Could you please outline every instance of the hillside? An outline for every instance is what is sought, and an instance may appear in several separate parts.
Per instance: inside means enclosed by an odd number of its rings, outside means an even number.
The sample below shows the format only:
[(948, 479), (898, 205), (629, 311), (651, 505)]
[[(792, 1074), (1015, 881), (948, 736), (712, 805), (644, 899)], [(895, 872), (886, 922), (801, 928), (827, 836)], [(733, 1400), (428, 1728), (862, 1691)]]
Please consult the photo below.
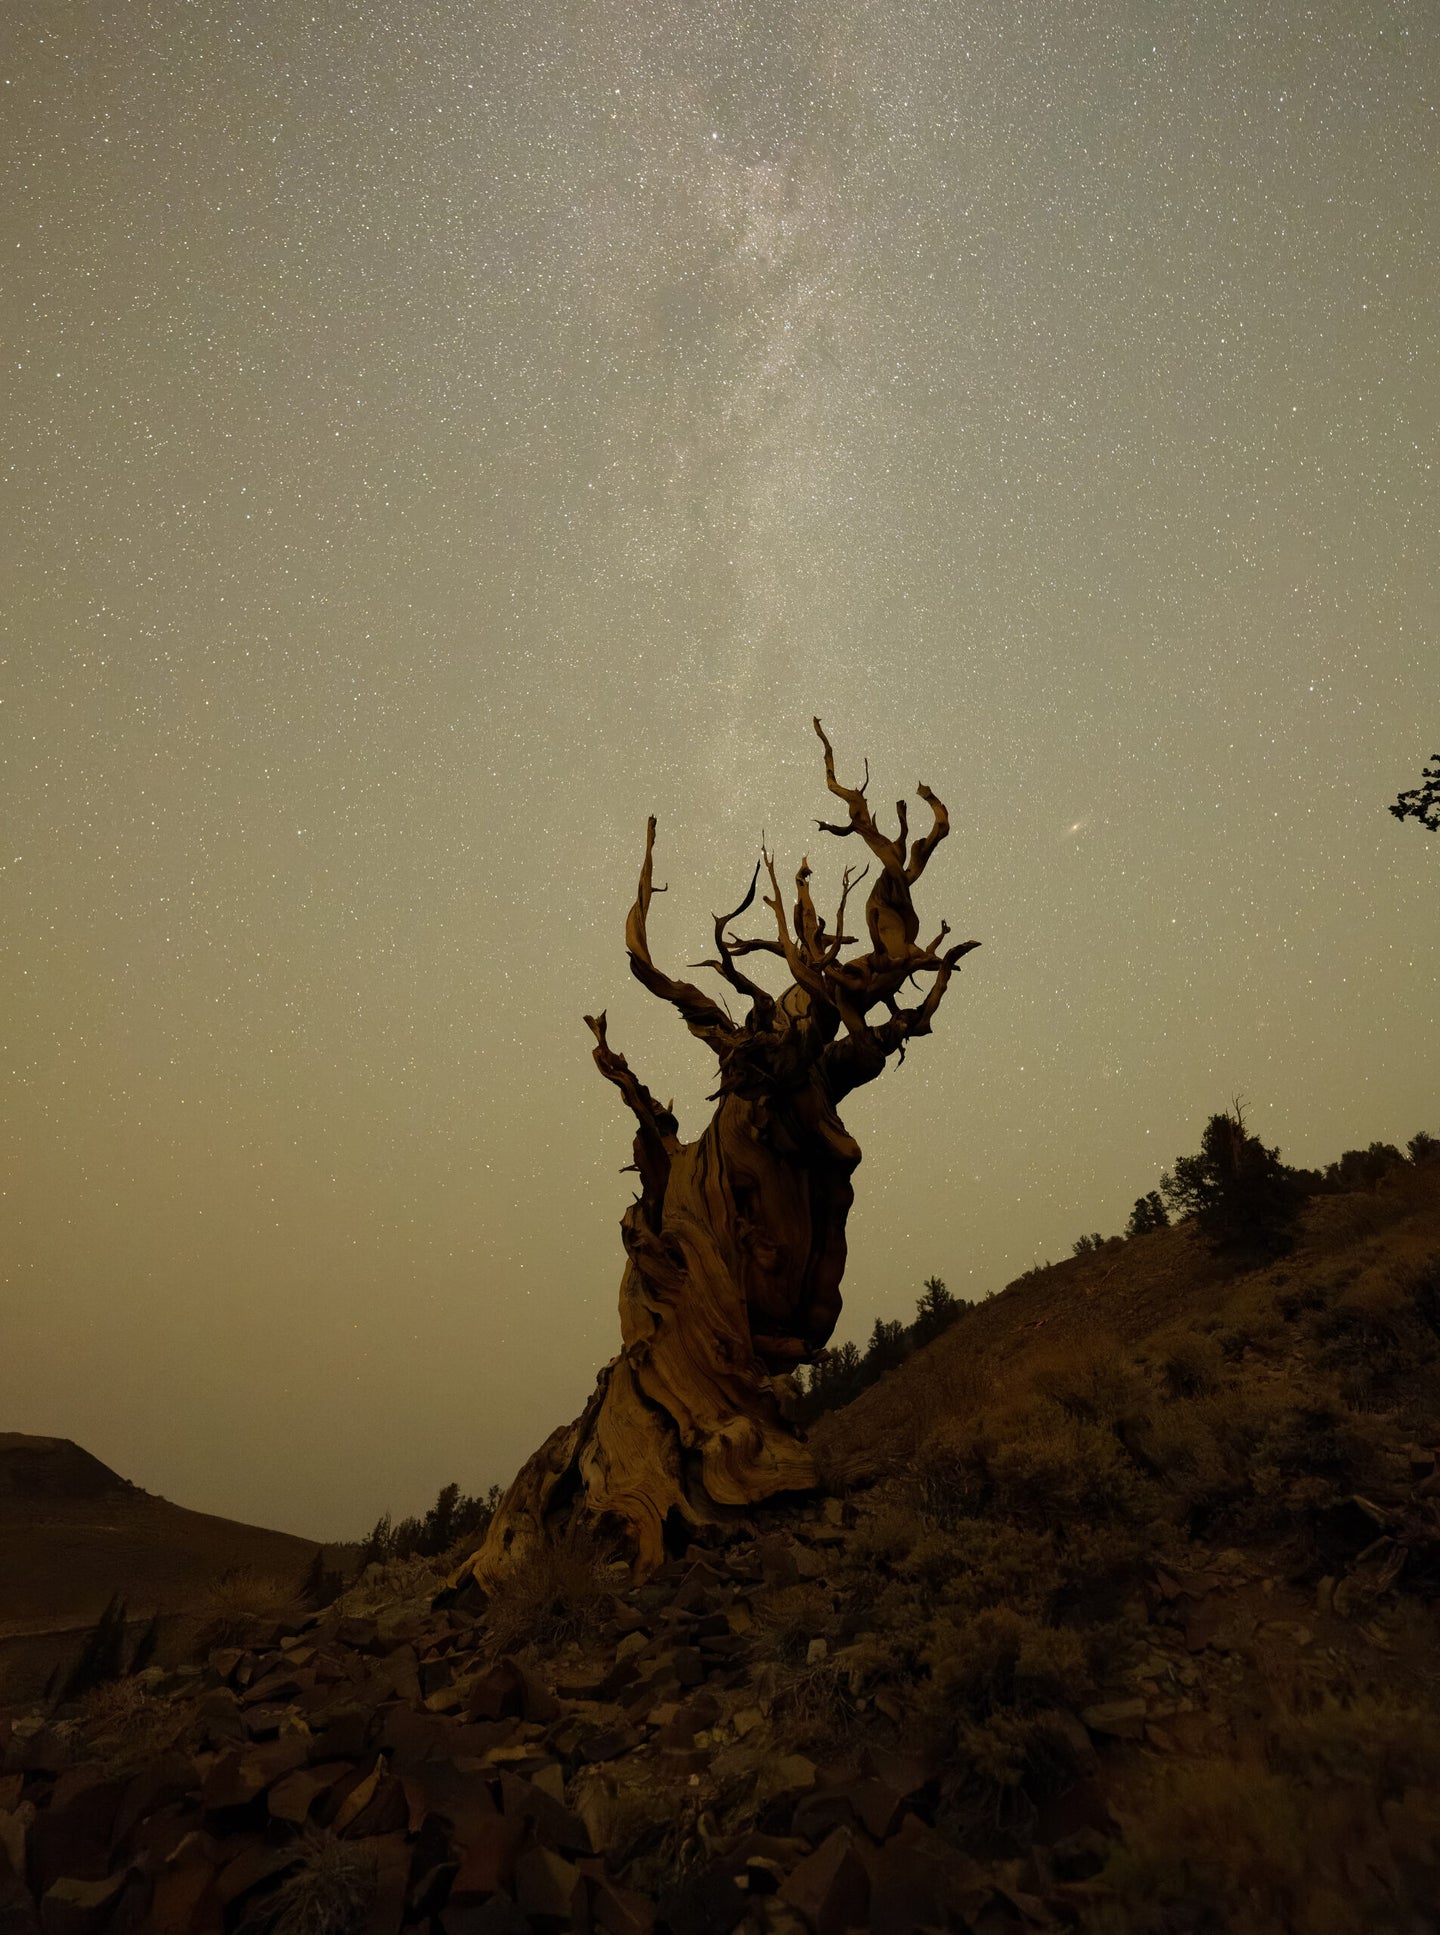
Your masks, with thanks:
[(1222, 1269), (1186, 1225), (1033, 1273), (977, 1310), (813, 1433), (825, 1486), (700, 1538), (639, 1586), (606, 1551), (577, 1538), (517, 1572), (491, 1599), (440, 1592), (441, 1570), (398, 1565), (308, 1621), (280, 1611), (228, 1632), (192, 1666), (154, 1669), (56, 1713), (35, 1707), (0, 1719), (0, 1912), (16, 1930), (72, 1928), (508, 1935), (581, 1929), (613, 1935), (906, 1935), (1080, 1929), (1099, 1935), (1361, 1935), (1440, 1928), (1440, 1462), (1440, 1165), (1407, 1165), (1376, 1190), (1311, 1201), (1295, 1253), (1250, 1273)]
[(316, 1548), (311, 1541), (186, 1509), (140, 1490), (69, 1440), (0, 1433), (0, 1671), (14, 1676), (21, 1661), (48, 1662), (72, 1645), (68, 1636), (92, 1624), (113, 1593), (121, 1594), (134, 1618), (179, 1613), (196, 1604), (225, 1573), (241, 1569), (293, 1581), (303, 1576)]

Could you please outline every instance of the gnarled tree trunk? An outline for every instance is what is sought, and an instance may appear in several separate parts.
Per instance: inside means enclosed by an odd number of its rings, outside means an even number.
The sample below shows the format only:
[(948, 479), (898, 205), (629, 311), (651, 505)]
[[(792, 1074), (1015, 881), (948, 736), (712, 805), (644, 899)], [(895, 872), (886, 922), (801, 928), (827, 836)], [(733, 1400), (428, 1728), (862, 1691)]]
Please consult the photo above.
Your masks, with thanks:
[[(486, 1582), (579, 1513), (624, 1532), (641, 1575), (664, 1560), (667, 1528), (723, 1520), (774, 1494), (809, 1488), (815, 1476), (802, 1436), (781, 1413), (783, 1379), (822, 1352), (840, 1311), (851, 1178), (861, 1153), (836, 1113), (840, 1102), (929, 1026), (957, 962), (976, 942), (943, 948), (948, 926), (922, 948), (909, 892), (949, 827), (945, 809), (925, 785), (918, 790), (934, 816), (929, 833), (909, 848), (905, 805), (898, 802), (899, 835), (890, 840), (875, 828), (864, 793), (836, 781), (831, 747), (817, 719), (828, 787), (849, 809), (847, 825), (816, 824), (829, 834), (860, 837), (880, 866), (865, 907), (869, 948), (843, 961), (845, 905), (854, 882), (847, 868), (834, 933), (816, 913), (803, 860), (788, 921), (771, 855), (764, 853), (741, 906), (713, 922), (717, 958), (708, 962), (750, 1005), (741, 1022), (696, 987), (667, 977), (652, 961), (647, 934), (655, 821), (650, 819), (638, 891), (625, 928), (631, 970), (650, 991), (675, 1005), (689, 1028), (716, 1053), (720, 1076), (714, 1116), (698, 1141), (681, 1143), (675, 1116), (655, 1099), (608, 1043), (605, 1015), (589, 1018), (599, 1070), (619, 1088), (637, 1121), (634, 1151), (641, 1192), (622, 1217), (621, 1352), (603, 1371), (581, 1418), (554, 1433), (516, 1475), (481, 1545), (456, 1575)], [(776, 938), (738, 939), (727, 930), (753, 903), (762, 864), (767, 872)], [(782, 957), (793, 983), (775, 998), (743, 973), (736, 962), (755, 950)], [(903, 983), (919, 975), (934, 976), (922, 1001), (903, 1009), (895, 998)]]

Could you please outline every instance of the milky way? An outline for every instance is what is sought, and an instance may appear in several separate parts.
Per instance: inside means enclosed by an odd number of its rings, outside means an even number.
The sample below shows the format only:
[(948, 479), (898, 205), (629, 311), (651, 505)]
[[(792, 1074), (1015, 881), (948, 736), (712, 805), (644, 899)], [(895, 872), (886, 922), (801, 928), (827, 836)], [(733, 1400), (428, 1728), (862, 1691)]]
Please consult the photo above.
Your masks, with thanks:
[(20, 0), (0, 51), (5, 795), (6, 1265), (0, 1425), (74, 1437), (134, 1479), (189, 1504), (325, 1535), (422, 1506), (447, 1479), (488, 1485), (580, 1405), (614, 1341), (627, 1123), (590, 1064), (582, 1013), (608, 1007), (613, 1041), (698, 1130), (708, 1059), (627, 977), (620, 937), (650, 811), (659, 816), (656, 953), (674, 968), (705, 953), (711, 913), (738, 900), (761, 839), (838, 883), (810, 716), (882, 803), (927, 781), (949, 802), (956, 832), (926, 875), (923, 916), (979, 939), (930, 1039), (848, 1108), (863, 1149), (841, 1336), (909, 1312), (927, 1275), (978, 1296), (1091, 1229), (1111, 1230), (1232, 1094), (1294, 1161), (1439, 1125), (1440, 841), (1384, 813), (1440, 738), (1437, 480), (1440, 18), (1429, 4), (780, 4), (136, 3), (111, 9)]

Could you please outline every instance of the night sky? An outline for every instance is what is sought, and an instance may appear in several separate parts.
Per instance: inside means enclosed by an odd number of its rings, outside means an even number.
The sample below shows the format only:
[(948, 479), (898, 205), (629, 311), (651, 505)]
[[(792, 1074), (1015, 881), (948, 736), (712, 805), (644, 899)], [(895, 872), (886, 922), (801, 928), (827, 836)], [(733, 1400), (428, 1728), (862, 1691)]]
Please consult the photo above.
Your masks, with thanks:
[(977, 1297), (1095, 1228), (1109, 1233), (1234, 1093), (1292, 1162), (1440, 1126), (1440, 840), (1384, 811), (1440, 743), (1440, 14), (1430, 0), (1125, 4), (1125, 0), (601, 0), (553, 6), (456, 0), (9, 0), (0, 29), (0, 567), (4, 590), (4, 1247), (0, 1427), (73, 1437), (135, 1481), (194, 1507), (327, 1537), (499, 1480), (582, 1403), (613, 1349), (631, 1118), (592, 1066), (582, 1013), (608, 1007), (612, 1042), (697, 1134), (714, 1063), (627, 974), (621, 939), (650, 811), (659, 817), (655, 957), (672, 972), (710, 952), (710, 915), (740, 898), (764, 832), (787, 872), (808, 852), (827, 903), (850, 851), (813, 829), (833, 813), (809, 719), (821, 714), (847, 780), (869, 759), (877, 807), (928, 781), (955, 823), (918, 892), (922, 926), (980, 939), (926, 1040), (844, 1110), (863, 1148), (840, 1338), (912, 1310), (925, 1276)]

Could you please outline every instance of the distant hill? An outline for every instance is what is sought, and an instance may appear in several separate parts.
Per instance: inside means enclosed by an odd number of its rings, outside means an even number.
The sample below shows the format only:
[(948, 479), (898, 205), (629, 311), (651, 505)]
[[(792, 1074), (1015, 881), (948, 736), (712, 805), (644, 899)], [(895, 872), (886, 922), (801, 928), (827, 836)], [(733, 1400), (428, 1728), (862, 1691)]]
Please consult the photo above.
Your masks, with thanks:
[(13, 1654), (19, 1641), (70, 1632), (92, 1624), (113, 1593), (120, 1592), (133, 1617), (183, 1612), (194, 1605), (227, 1572), (243, 1569), (294, 1582), (303, 1575), (317, 1549), (312, 1541), (186, 1509), (136, 1487), (70, 1440), (0, 1432), (0, 1652)]

